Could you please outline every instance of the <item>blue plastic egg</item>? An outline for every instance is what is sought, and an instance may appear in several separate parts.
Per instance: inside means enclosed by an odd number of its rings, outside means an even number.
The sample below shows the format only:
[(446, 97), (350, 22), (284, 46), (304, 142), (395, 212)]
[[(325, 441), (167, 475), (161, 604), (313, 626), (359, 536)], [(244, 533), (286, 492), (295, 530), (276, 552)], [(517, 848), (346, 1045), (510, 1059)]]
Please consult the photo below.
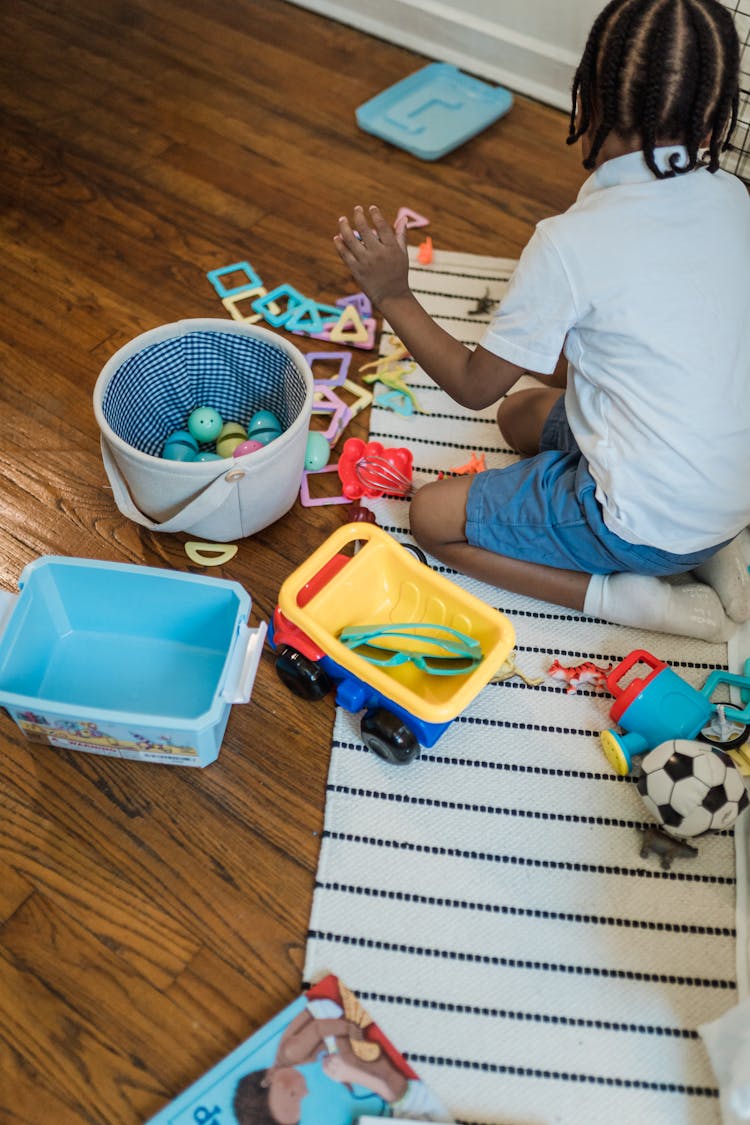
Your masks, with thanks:
[(162, 458), (174, 461), (195, 461), (199, 451), (198, 443), (188, 430), (177, 430), (170, 434), (164, 442), (162, 453)]
[(308, 434), (304, 464), (305, 470), (310, 471), (318, 470), (323, 468), (327, 465), (330, 455), (330, 446), (328, 441), (322, 432), (313, 430)]
[(200, 444), (215, 440), (221, 431), (223, 424), (223, 420), (217, 411), (209, 407), (199, 407), (192, 411), (187, 422), (187, 429)]
[(223, 460), (223, 458), (217, 453), (209, 451), (205, 451), (199, 453), (195, 459), (198, 462), (205, 462), (217, 460)]
[(260, 441), (265, 445), (282, 433), (282, 426), (278, 418), (271, 411), (263, 409), (256, 412), (251, 418), (247, 428), (248, 438)]

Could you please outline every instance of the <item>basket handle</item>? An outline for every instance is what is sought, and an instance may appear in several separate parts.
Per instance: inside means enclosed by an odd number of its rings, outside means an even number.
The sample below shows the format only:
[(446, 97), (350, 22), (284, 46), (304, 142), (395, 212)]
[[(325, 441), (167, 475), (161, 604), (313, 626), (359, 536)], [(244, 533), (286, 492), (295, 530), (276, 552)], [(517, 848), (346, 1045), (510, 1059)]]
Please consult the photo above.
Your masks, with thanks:
[(196, 524), (202, 519), (212, 514), (225, 500), (228, 492), (235, 487), (237, 478), (229, 480), (230, 473), (223, 473), (210, 484), (194, 499), (168, 520), (160, 523), (154, 521), (141, 512), (134, 502), (128, 488), (127, 483), (116, 462), (103, 436), (100, 444), (105, 471), (111, 485), (116, 506), (123, 515), (151, 531), (173, 533), (184, 531)]

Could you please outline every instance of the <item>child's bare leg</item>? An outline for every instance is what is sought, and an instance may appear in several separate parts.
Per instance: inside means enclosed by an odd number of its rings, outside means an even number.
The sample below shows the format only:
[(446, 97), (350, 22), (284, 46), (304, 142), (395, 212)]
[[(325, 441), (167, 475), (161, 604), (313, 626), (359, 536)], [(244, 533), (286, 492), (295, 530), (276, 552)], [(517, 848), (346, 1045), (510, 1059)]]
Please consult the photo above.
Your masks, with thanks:
[(423, 549), (457, 571), (502, 589), (580, 611), (619, 624), (718, 642), (726, 640), (733, 629), (714, 590), (700, 582), (674, 586), (659, 578), (630, 574), (594, 575), (521, 561), (469, 544), (465, 536), (466, 505), (472, 477), (460, 477), (429, 484), (418, 490), (411, 502), (410, 514), (412, 534)]
[(560, 389), (540, 386), (511, 393), (502, 400), (497, 412), (497, 421), (504, 438), (512, 448), (524, 456), (532, 456), (539, 452), (541, 433), (551, 409), (564, 392)]

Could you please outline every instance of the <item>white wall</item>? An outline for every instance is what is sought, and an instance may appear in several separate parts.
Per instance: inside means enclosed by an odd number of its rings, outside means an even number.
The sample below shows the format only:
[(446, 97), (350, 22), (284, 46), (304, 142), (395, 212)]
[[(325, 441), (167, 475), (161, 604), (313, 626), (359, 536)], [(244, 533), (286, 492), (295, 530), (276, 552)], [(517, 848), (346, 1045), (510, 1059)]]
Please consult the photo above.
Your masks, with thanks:
[(604, 6), (604, 0), (458, 0), (454, 4), (437, 0), (309, 0), (293, 0), (302, 7), (310, 9), (437, 60), (450, 62), (462, 69), (562, 109), (569, 109), (572, 78), (593, 19)]

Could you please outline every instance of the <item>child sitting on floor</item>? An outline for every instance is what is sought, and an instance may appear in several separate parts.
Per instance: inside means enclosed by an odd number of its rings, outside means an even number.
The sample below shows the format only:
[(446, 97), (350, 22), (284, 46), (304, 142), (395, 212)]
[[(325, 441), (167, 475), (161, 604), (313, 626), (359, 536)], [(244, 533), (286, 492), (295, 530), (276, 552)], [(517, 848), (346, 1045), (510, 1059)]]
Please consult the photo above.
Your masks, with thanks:
[[(584, 167), (592, 171), (570, 210), (538, 224), (482, 343), (472, 352), (431, 320), (409, 288), (405, 224), (393, 231), (376, 206), (340, 220), (334, 243), (343, 262), (427, 374), (464, 408), (481, 409), (499, 401), (498, 424), (522, 459), (508, 467), (429, 483), (411, 501), (411, 529), (419, 545), (449, 566), (486, 582), (625, 625), (721, 641), (750, 616), (750, 583), (738, 536), (750, 521), (750, 199), (741, 181), (718, 168), (738, 116), (739, 43), (731, 14), (718, 0), (611, 0), (593, 24), (573, 85), (569, 143), (581, 141)], [(506, 395), (525, 372), (540, 376), (540, 385)], [(693, 573), (675, 583), (666, 576)]]

